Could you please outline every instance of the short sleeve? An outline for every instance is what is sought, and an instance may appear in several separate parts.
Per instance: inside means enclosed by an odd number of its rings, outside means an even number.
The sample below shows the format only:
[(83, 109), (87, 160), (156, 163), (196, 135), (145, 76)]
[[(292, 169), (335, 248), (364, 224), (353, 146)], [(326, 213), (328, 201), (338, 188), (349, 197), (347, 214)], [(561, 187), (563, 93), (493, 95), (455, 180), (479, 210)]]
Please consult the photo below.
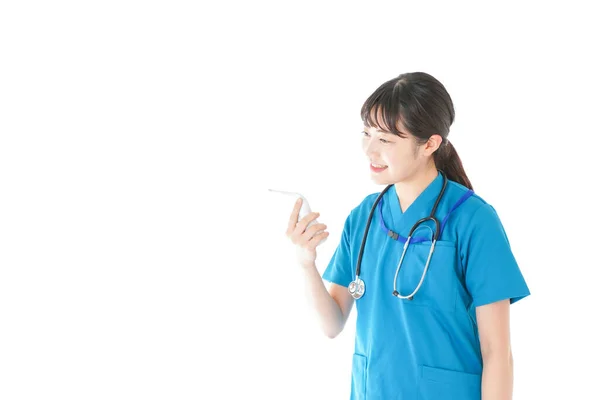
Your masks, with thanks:
[(350, 232), (351, 226), (351, 215), (346, 218), (340, 241), (328, 265), (323, 273), (322, 278), (330, 282), (346, 287), (348, 287), (353, 278), (351, 255), (351, 244), (350, 240), (351, 236)]
[(506, 234), (502, 224), (494, 208), (488, 204), (483, 204), (475, 213), (471, 220), (471, 228), (467, 234), (467, 240), (462, 245), (461, 254), (464, 266), (466, 287), (473, 299), (473, 306), (477, 307), (483, 305), (503, 300), (510, 299), (510, 304), (514, 303), (530, 294), (528, 287), (512, 251)]

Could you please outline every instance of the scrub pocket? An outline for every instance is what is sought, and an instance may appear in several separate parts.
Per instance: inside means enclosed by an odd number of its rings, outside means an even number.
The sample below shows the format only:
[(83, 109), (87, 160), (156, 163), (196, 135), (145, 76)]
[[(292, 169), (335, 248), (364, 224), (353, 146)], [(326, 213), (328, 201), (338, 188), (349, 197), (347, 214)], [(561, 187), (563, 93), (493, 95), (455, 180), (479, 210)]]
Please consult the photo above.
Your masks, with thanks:
[(422, 366), (422, 373), (419, 381), (418, 392), (418, 400), (481, 400), (481, 375), (443, 369), (426, 366)]
[[(431, 259), (429, 266), (421, 287), (412, 300), (404, 303), (408, 305), (422, 306), (446, 312), (454, 312), (458, 293), (457, 251), (455, 242), (445, 241), (437, 241)], [(407, 295), (413, 292), (418, 285), (425, 267), (431, 246), (431, 240), (409, 245), (399, 275), (398, 283), (403, 295)]]
[(352, 381), (351, 400), (365, 400), (366, 396), (366, 357), (357, 353), (353, 354), (352, 367)]

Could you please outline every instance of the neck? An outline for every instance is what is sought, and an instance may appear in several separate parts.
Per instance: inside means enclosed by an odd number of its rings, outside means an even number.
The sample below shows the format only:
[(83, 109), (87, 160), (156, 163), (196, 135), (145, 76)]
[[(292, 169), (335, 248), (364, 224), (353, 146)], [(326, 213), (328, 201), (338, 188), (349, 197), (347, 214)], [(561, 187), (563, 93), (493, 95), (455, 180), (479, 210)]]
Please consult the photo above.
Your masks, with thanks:
[(405, 212), (416, 199), (435, 179), (438, 175), (437, 169), (433, 166), (415, 174), (407, 179), (394, 185), (400, 204), (402, 212)]

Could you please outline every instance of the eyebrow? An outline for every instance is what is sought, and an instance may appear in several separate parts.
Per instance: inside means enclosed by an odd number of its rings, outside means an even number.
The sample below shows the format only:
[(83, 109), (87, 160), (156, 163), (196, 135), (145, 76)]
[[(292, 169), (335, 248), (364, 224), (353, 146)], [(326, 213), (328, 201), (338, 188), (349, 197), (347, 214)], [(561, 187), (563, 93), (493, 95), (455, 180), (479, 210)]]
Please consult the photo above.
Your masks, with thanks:
[[(381, 134), (389, 135), (393, 134), (393, 133), (385, 131), (383, 131), (379, 129), (376, 128), (375, 131), (378, 132), (383, 133)], [(370, 127), (365, 126), (364, 129), (366, 130)]]

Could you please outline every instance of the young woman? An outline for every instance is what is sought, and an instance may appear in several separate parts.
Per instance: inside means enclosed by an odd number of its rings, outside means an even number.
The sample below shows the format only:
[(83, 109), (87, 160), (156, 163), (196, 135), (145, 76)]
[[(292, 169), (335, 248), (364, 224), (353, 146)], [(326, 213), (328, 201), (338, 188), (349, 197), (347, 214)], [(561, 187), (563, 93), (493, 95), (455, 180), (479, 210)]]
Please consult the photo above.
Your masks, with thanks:
[[(321, 278), (315, 264), (317, 247), (320, 241), (329, 235), (324, 224), (307, 225), (320, 214), (313, 213), (298, 221), (301, 204), (297, 204), (291, 214), (287, 234), (298, 250), (298, 260), (304, 271), (310, 304), (318, 314), (321, 328), (331, 339), (342, 331), (354, 303), (357, 308), (356, 334), (352, 368), (351, 399), (454, 400), (507, 400), (512, 398), (513, 367), (509, 325), (509, 305), (529, 295), (529, 290), (512, 252), (501, 222), (493, 207), (474, 192), (457, 153), (447, 138), (454, 116), (453, 103), (444, 86), (428, 73), (416, 72), (403, 74), (382, 84), (364, 103), (361, 114), (364, 124), (363, 145), (375, 183), (386, 186), (382, 192), (369, 195), (348, 214), (338, 247)], [(328, 289), (322, 280), (331, 282)]]

